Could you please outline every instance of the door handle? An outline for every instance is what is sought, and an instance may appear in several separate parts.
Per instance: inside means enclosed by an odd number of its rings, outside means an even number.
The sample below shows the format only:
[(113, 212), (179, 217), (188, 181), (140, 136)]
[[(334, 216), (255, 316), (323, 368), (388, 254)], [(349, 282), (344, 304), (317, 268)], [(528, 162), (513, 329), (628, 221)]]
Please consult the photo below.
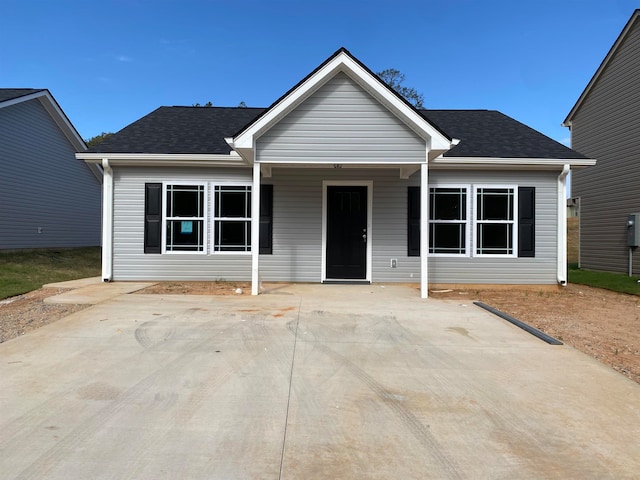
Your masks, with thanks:
[(362, 235), (363, 241), (366, 242), (367, 237), (366, 233)]

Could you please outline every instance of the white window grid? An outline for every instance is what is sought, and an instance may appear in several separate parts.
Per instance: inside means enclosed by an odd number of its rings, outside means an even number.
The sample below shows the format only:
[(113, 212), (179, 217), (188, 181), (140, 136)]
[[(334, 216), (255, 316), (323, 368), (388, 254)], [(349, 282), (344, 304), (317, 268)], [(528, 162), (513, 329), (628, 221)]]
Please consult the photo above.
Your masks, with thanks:
[[(243, 245), (228, 245), (225, 247), (234, 247), (239, 250), (221, 250), (221, 229), (217, 230), (218, 235), (216, 239), (216, 226), (219, 222), (244, 222), (245, 238), (250, 238), (252, 217), (251, 214), (251, 203), (250, 196), (252, 192), (251, 183), (241, 182), (234, 182), (230, 183), (212, 183), (211, 186), (213, 194), (212, 217), (213, 231), (211, 237), (211, 251), (215, 254), (251, 254), (251, 242), (248, 242)], [(245, 193), (245, 217), (231, 217), (217, 216), (218, 204), (220, 201), (218, 193), (223, 193), (222, 187), (227, 188), (237, 188), (236, 193)], [(224, 192), (234, 192), (234, 190), (224, 190)]]
[(433, 200), (433, 196), (434, 190), (445, 189), (456, 189), (465, 194), (465, 199), (461, 205), (464, 210), (465, 220), (446, 220), (432, 219), (430, 214), (429, 222), (430, 236), (432, 232), (431, 225), (442, 224), (453, 224), (464, 225), (465, 242), (462, 248), (463, 252), (432, 253), (429, 245), (429, 256), (452, 257), (469, 257), (471, 253), (470, 243), (471, 239), (470, 230), (470, 213), (471, 201), (470, 194), (471, 186), (467, 184), (433, 184), (429, 185), (430, 205)]
[[(207, 183), (188, 181), (163, 182), (162, 210), (163, 214), (162, 237), (163, 253), (172, 254), (207, 254), (208, 237), (207, 210), (208, 200)], [(181, 186), (197, 186), (202, 188), (197, 192), (203, 194), (202, 211), (200, 211), (200, 202), (198, 202), (198, 216), (186, 217), (169, 215), (167, 201), (168, 193), (174, 191), (174, 189)], [(174, 221), (194, 221), (199, 228), (201, 221), (202, 229), (202, 244), (197, 244), (198, 250), (174, 250), (172, 246), (169, 246), (169, 242), (167, 236), (167, 230), (170, 223), (172, 229)]]
[[(518, 242), (517, 233), (518, 203), (518, 187), (514, 185), (490, 184), (475, 185), (473, 189), (473, 216), (474, 256), (481, 257), (485, 257), (498, 258), (502, 257), (509, 258), (517, 257), (517, 246)], [(504, 195), (504, 193), (498, 193), (484, 192), (484, 190), (505, 190), (511, 201), (511, 214), (512, 218), (503, 220), (495, 219), (484, 220), (479, 218), (481, 213), (477, 195)], [(507, 250), (507, 253), (490, 253), (491, 248), (485, 248), (479, 245), (478, 238), (482, 231), (484, 225), (493, 225), (498, 225), (503, 224), (508, 226), (506, 230), (506, 236), (507, 248), (498, 250)]]

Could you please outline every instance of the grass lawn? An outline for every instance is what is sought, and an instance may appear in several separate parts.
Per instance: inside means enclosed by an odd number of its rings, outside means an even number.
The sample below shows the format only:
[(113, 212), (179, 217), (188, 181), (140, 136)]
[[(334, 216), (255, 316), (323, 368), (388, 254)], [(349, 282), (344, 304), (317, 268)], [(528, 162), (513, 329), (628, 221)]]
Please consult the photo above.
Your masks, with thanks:
[(8, 252), (0, 252), (0, 299), (22, 294), (39, 288), (48, 283), (90, 277), (99, 276), (101, 271), (100, 247), (88, 247), (87, 248), (39, 250)]
[(606, 289), (618, 292), (636, 295), (640, 295), (640, 284), (637, 276), (631, 277), (624, 274), (592, 271), (579, 269), (575, 265), (570, 265), (568, 275), (569, 283), (580, 284)]

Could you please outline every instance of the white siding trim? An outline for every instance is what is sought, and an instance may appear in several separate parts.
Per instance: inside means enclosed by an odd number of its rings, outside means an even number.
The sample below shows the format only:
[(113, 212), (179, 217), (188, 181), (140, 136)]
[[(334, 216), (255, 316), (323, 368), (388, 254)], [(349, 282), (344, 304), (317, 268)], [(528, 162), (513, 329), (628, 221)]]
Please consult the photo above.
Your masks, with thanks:
[(322, 283), (327, 280), (326, 272), (327, 218), (327, 186), (367, 186), (367, 236), (366, 259), (366, 276), (365, 281), (372, 282), (372, 263), (373, 241), (372, 216), (373, 202), (373, 180), (324, 180), (322, 184), (322, 227), (321, 278)]

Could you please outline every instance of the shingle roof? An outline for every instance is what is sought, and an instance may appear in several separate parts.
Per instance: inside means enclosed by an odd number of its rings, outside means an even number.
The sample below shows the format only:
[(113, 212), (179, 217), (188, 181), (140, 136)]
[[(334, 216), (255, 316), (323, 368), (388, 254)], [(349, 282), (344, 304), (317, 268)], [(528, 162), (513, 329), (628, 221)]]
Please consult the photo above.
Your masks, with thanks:
[(586, 159), (587, 157), (498, 111), (492, 110), (422, 110), (421, 112), (427, 119), (436, 124), (453, 137), (461, 140), (459, 144), (443, 155), (446, 157), (523, 158), (556, 159)]
[[(224, 139), (236, 133), (264, 112), (265, 108), (211, 107), (160, 107), (89, 150), (95, 153), (146, 153), (169, 154), (182, 153), (205, 154), (227, 154), (232, 150)], [(582, 159), (586, 157), (515, 120), (497, 111), (487, 110), (420, 110), (422, 114), (438, 128), (450, 136), (461, 140), (459, 144), (448, 152), (444, 156), (463, 157), (566, 159)]]
[(45, 90), (43, 89), (19, 88), (0, 88), (0, 103), (5, 101), (10, 100), (41, 91)]
[(99, 144), (89, 149), (89, 152), (110, 153), (150, 153), (173, 154), (182, 153), (205, 154), (229, 154), (231, 149), (224, 139), (232, 135), (265, 110), (261, 108), (195, 107), (175, 107), (160, 107), (139, 120), (131, 124)]

